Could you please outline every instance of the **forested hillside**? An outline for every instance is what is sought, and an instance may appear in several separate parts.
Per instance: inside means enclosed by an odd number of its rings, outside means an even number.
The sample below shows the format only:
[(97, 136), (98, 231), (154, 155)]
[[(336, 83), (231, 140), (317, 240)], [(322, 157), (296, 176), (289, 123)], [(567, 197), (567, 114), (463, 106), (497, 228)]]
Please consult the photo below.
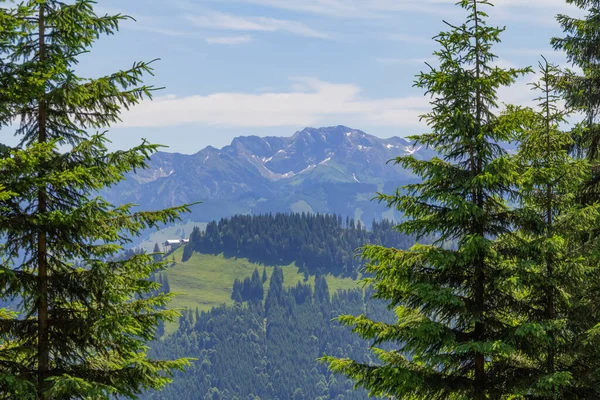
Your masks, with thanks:
[(356, 255), (356, 250), (366, 244), (376, 244), (390, 247), (407, 248), (415, 242), (410, 237), (395, 230), (391, 221), (387, 220), (373, 222), (368, 231), (364, 225), (349, 218), (344, 219), (338, 215), (314, 214), (288, 214), (279, 213), (260, 215), (239, 215), (209, 223), (205, 231), (195, 228), (190, 236), (190, 241), (184, 250), (183, 261), (188, 260), (193, 251), (206, 254), (222, 254), (226, 257), (236, 257), (247, 258), (252, 262), (270, 265), (287, 265), (294, 263), (303, 271), (313, 276), (319, 269), (323, 273), (356, 277), (362, 262)]
[(145, 399), (229, 399), (321, 399), (364, 399), (368, 396), (364, 390), (354, 391), (352, 382), (346, 378), (329, 372), (325, 366), (314, 361), (324, 353), (355, 358), (368, 362), (372, 361), (367, 342), (360, 339), (347, 328), (330, 320), (342, 313), (365, 313), (373, 319), (389, 320), (389, 314), (384, 303), (372, 300), (366, 301), (362, 289), (336, 292), (331, 297), (324, 276), (317, 276), (314, 287), (300, 283), (293, 287), (284, 288), (282, 268), (276, 267), (272, 276), (265, 301), (238, 302), (232, 307), (216, 307), (209, 312), (187, 311), (180, 320), (180, 329), (172, 335), (152, 345), (154, 357), (175, 358), (183, 355), (198, 358), (187, 372), (176, 375), (174, 382), (163, 391), (145, 394)]

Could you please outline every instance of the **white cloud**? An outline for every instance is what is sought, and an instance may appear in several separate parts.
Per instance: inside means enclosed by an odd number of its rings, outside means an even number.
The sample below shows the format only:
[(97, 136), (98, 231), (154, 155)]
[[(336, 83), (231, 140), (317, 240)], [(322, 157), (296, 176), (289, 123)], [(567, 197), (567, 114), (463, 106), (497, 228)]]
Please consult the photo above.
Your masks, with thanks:
[[(422, 130), (424, 123), (419, 120), (419, 116), (431, 110), (430, 98), (425, 96), (414, 96), (379, 98), (369, 98), (362, 95), (361, 88), (356, 85), (325, 82), (314, 78), (292, 78), (292, 89), (282, 92), (277, 91), (245, 93), (228, 92), (182, 97), (171, 95), (157, 98), (153, 101), (146, 101), (122, 114), (123, 120), (116, 128), (134, 128), (171, 127), (191, 124), (224, 128), (261, 128), (315, 126), (342, 122), (348, 125), (389, 128), (404, 128), (414, 132)], [(540, 78), (533, 73), (522, 78), (511, 87), (503, 87), (498, 91), (500, 103), (533, 106), (536, 95), (527, 84)]]
[(388, 12), (416, 11), (437, 14), (448, 12), (446, 7), (454, 4), (456, 0), (342, 0), (228, 0), (231, 2), (246, 3), (300, 12), (316, 14), (340, 18), (377, 18), (386, 17)]
[(146, 25), (137, 23), (133, 23), (126, 26), (130, 30), (140, 31), (154, 33), (167, 36), (176, 37), (197, 37), (199, 36), (189, 32), (158, 27), (156, 26)]
[[(252, 4), (299, 12), (315, 14), (339, 18), (382, 18), (389, 17), (389, 13), (412, 11), (430, 14), (447, 15), (459, 9), (455, 6), (456, 0), (219, 0), (219, 2), (225, 1)], [(574, 8), (568, 6), (564, 0), (497, 0), (492, 2), (501, 10), (505, 18), (518, 17), (507, 12), (509, 10), (535, 9), (539, 11), (544, 11), (544, 15), (550, 15)], [(540, 17), (537, 13), (534, 17)]]
[(199, 95), (186, 97), (168, 96), (145, 102), (123, 114), (123, 123), (118, 127), (162, 127), (195, 124), (223, 127), (276, 127), (314, 125), (343, 121), (350, 124), (358, 123), (374, 126), (401, 127), (414, 127), (421, 126), (418, 116), (429, 109), (428, 99), (421, 96), (392, 98), (372, 99), (361, 96), (361, 89), (355, 85), (330, 83), (311, 78), (298, 78), (293, 81), (304, 86), (286, 92), (250, 93), (217, 93), (204, 96)]
[(210, 12), (203, 15), (189, 15), (184, 17), (198, 27), (223, 30), (266, 32), (271, 32), (282, 31), (305, 37), (319, 38), (324, 39), (330, 36), (326, 33), (318, 31), (302, 23), (296, 21), (286, 20), (264, 17), (242, 17), (219, 12)]
[(216, 37), (212, 37), (206, 38), (206, 42), (209, 44), (237, 45), (248, 43), (253, 40), (252, 36), (248, 35), (242, 36), (236, 36)]

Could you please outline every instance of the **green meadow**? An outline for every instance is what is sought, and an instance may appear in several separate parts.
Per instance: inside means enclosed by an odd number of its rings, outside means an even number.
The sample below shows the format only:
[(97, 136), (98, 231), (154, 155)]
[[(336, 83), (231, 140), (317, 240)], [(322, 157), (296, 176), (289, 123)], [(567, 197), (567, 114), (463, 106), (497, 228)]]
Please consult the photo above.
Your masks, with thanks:
[[(184, 263), (181, 262), (182, 250), (181, 248), (166, 257), (170, 261), (175, 257), (175, 265), (162, 273), (168, 276), (171, 292), (178, 294), (170, 304), (170, 308), (187, 309), (207, 311), (216, 306), (233, 304), (231, 297), (233, 283), (236, 278), (242, 280), (251, 275), (256, 267), (262, 276), (263, 267), (266, 269), (268, 279), (264, 286), (266, 295), (269, 285), (269, 281), (274, 268), (251, 263), (246, 259), (226, 258), (221, 255), (210, 255), (194, 253), (192, 257)], [(339, 278), (328, 274), (326, 278), (331, 295), (338, 290), (354, 289), (360, 287), (358, 281), (348, 278)], [(282, 268), (284, 275), (284, 285), (288, 287), (304, 281), (304, 276), (295, 265), (291, 264)], [(166, 328), (168, 333), (172, 332), (177, 328), (177, 323), (169, 323)], [(314, 285), (314, 277), (310, 276), (307, 282)]]

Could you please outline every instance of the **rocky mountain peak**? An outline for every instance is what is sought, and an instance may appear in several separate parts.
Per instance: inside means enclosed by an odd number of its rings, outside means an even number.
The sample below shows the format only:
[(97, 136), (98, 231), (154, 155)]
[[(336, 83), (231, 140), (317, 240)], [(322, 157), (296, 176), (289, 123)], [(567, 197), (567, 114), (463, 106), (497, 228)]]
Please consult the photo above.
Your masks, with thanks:
[(320, 128), (305, 128), (288, 137), (239, 136), (232, 140), (231, 144), (219, 149), (210, 146), (193, 155), (159, 153), (152, 157), (149, 169), (138, 172), (106, 194), (107, 198), (117, 204), (127, 202), (137, 203), (148, 209), (162, 208), (189, 202), (203, 201), (198, 209), (210, 214), (209, 220), (234, 213), (296, 211), (333, 212), (351, 216), (355, 212), (368, 213), (367, 221), (386, 210), (370, 202), (375, 192), (388, 187), (393, 188), (412, 179), (412, 175), (401, 168), (385, 162), (400, 155), (411, 154), (421, 158), (429, 158), (434, 152), (413, 147), (404, 139), (397, 137), (383, 139), (343, 125)]

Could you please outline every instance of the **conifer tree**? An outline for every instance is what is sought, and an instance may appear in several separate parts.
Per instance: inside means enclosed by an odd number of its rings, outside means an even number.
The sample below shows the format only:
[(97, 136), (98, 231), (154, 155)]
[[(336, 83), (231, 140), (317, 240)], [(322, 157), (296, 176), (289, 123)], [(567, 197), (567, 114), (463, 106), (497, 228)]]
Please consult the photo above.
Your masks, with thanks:
[[(365, 364), (348, 359), (324, 358), (332, 370), (346, 374), (375, 395), (411, 399), (489, 399), (513, 394), (510, 379), (494, 370), (494, 362), (512, 358), (517, 350), (505, 340), (507, 311), (512, 300), (510, 291), (502, 285), (510, 279), (493, 247), (496, 238), (510, 230), (509, 210), (504, 198), (516, 181), (515, 167), (498, 143), (512, 139), (513, 130), (521, 123), (511, 114), (501, 117), (494, 113), (497, 106), (497, 89), (511, 84), (530, 69), (502, 69), (492, 65), (495, 57), (491, 51), (493, 44), (498, 42), (502, 29), (487, 26), (482, 8), (491, 4), (485, 0), (463, 0), (458, 4), (469, 14), (465, 22), (435, 37), (441, 48), (435, 53), (441, 65), (417, 76), (416, 85), (431, 95), (433, 110), (423, 117), (433, 132), (412, 138), (416, 144), (436, 149), (441, 156), (425, 161), (409, 156), (399, 157), (395, 162), (422, 178), (422, 182), (405, 186), (391, 195), (380, 194), (379, 199), (403, 213), (406, 220), (397, 227), (402, 231), (420, 238), (434, 236), (438, 239), (431, 245), (417, 244), (407, 251), (375, 245), (365, 247), (363, 254), (367, 261), (365, 272), (373, 277), (367, 279), (374, 289), (374, 297), (387, 300), (395, 311), (397, 322), (392, 324), (374, 321), (365, 316), (342, 316), (339, 321), (350, 326), (361, 336), (374, 341), (374, 346), (391, 341), (395, 350), (373, 347), (381, 365)], [(451, 248), (442, 246), (449, 241), (457, 244)]]
[(16, 134), (22, 139), (19, 145), (5, 153), (0, 161), (0, 183), (13, 197), (0, 200), (0, 234), (6, 241), (0, 248), (4, 262), (0, 269), (0, 298), (21, 298), (19, 313), (3, 311), (0, 323), (0, 398), (28, 399), (105, 398), (111, 396), (133, 397), (147, 389), (158, 389), (168, 383), (171, 371), (187, 365), (187, 360), (159, 361), (147, 359), (145, 342), (154, 339), (159, 321), (173, 319), (177, 313), (163, 309), (172, 295), (157, 292), (160, 286), (148, 278), (164, 264), (154, 263), (151, 255), (140, 253), (123, 260), (115, 258), (129, 238), (144, 229), (175, 221), (187, 206), (154, 212), (134, 212), (131, 205), (113, 206), (95, 194), (101, 189), (121, 181), (126, 173), (146, 166), (146, 160), (160, 147), (145, 142), (129, 151), (107, 152), (105, 135), (93, 131), (102, 131), (118, 121), (120, 112), (151, 96), (153, 88), (141, 84), (142, 76), (153, 71), (147, 62), (136, 63), (130, 68), (96, 79), (79, 78), (73, 70), (81, 54), (88, 51), (99, 36), (114, 34), (125, 15), (95, 15), (91, 0), (78, 0), (68, 3), (55, 0), (27, 0), (15, 6), (0, 7), (0, 127), (17, 124)]
[(268, 311), (272, 309), (277, 306), (282, 306), (284, 303), (284, 291), (283, 287), (284, 279), (283, 270), (279, 267), (275, 267), (271, 276), (270, 283), (267, 295), (265, 301), (265, 309)]
[(162, 291), (165, 293), (169, 293), (171, 292), (170, 285), (168, 277), (168, 275), (164, 275), (164, 278), (162, 286)]
[(516, 158), (520, 179), (518, 184), (519, 192), (514, 199), (517, 205), (514, 231), (503, 236), (496, 249), (505, 256), (504, 269), (513, 271), (514, 278), (513, 329), (511, 336), (518, 350), (514, 357), (494, 365), (498, 374), (508, 375), (514, 387), (521, 386), (521, 393), (528, 394), (528, 398), (551, 399), (575, 399), (600, 397), (598, 349), (599, 344), (591, 331), (600, 320), (597, 304), (589, 296), (597, 289), (597, 260), (579, 245), (580, 237), (593, 228), (598, 218), (597, 205), (584, 206), (577, 202), (577, 192), (590, 176), (591, 171), (587, 160), (572, 157), (569, 152), (574, 138), (559, 129), (567, 113), (559, 104), (560, 69), (544, 60), (540, 65), (540, 82), (533, 85), (538, 94), (539, 110), (531, 113), (520, 139), (520, 145)]
[(316, 302), (321, 303), (330, 303), (330, 295), (328, 285), (325, 276), (319, 274), (315, 277), (314, 292), (314, 297)]
[(596, 0), (565, 0), (569, 3), (587, 12), (582, 18), (571, 17), (563, 14), (558, 14), (557, 19), (567, 36), (560, 38), (553, 38), (551, 42), (554, 48), (565, 52), (570, 63), (582, 69), (583, 74), (579, 76), (572, 74), (568, 75), (565, 84), (567, 103), (571, 108), (585, 112), (584, 133), (577, 144), (581, 154), (592, 160), (597, 159), (600, 155), (600, 132), (598, 125), (598, 114), (600, 110), (600, 88), (597, 83), (600, 76), (600, 2)]
[(262, 301), (264, 297), (264, 292), (263, 283), (257, 268), (255, 268), (251, 277), (250, 286), (251, 284), (251, 300), (257, 302)]
[(155, 262), (159, 262), (162, 258), (162, 256), (163, 256), (158, 243), (155, 243), (153, 250), (153, 258)]
[(553, 47), (566, 53), (568, 62), (582, 70), (582, 75), (566, 70), (562, 77), (563, 82), (561, 86), (567, 106), (583, 114), (585, 119), (573, 130), (574, 142), (572, 146), (578, 156), (585, 157), (596, 166), (590, 179), (582, 188), (582, 201), (592, 203), (600, 198), (600, 170), (596, 167), (600, 160), (600, 87), (598, 83), (600, 79), (600, 0), (566, 0), (566, 2), (583, 10), (586, 14), (580, 18), (572, 17), (561, 13), (556, 18), (567, 36), (560, 38), (555, 37), (551, 41)]

